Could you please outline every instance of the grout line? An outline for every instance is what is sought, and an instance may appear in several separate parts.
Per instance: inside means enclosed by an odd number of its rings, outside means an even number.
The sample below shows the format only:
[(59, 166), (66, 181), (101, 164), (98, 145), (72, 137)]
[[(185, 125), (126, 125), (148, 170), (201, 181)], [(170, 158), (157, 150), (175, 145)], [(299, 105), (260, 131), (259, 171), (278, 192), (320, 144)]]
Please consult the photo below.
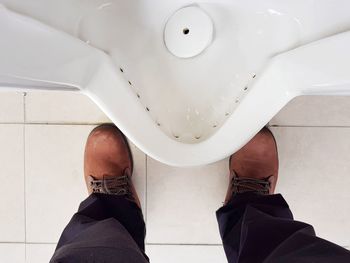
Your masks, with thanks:
[[(112, 122), (28, 122), (24, 121), (26, 122), (0, 122), (0, 125), (53, 125), (70, 126), (74, 125), (78, 126), (101, 125), (99, 124), (110, 123)], [(335, 126), (337, 125), (327, 126), (307, 125), (268, 125), (268, 127), (277, 128), (281, 127), (286, 128), (340, 128), (349, 129), (350, 125), (348, 126)]]
[(350, 128), (350, 126), (335, 126), (337, 125), (331, 126), (325, 126), (309, 125), (304, 125), (306, 126), (300, 125), (270, 125), (267, 127), (279, 128), (277, 127), (286, 128)]
[(148, 156), (147, 154), (143, 154), (145, 155), (145, 178), (146, 176), (145, 181), (145, 216), (146, 226), (147, 228), (148, 217), (147, 219), (148, 203), (147, 197), (148, 195)]
[(39, 125), (37, 126), (41, 125), (58, 126), (95, 126), (100, 125), (105, 123), (106, 122), (94, 123), (78, 123), (74, 122), (70, 123), (62, 123), (58, 122), (56, 123), (38, 122), (0, 122), (0, 125)]
[(27, 94), (25, 91), (23, 94), (23, 118), (25, 124), (26, 122), (26, 118), (27, 120), (26, 115), (26, 100)]
[(25, 244), (25, 242), (21, 242), (11, 241), (5, 242), (7, 241), (0, 241), (0, 244)]
[[(23, 173), (24, 179), (23, 177), (24, 182), (23, 186), (24, 194), (24, 239), (26, 244), (27, 240), (27, 211), (26, 206), (27, 202), (26, 199), (27, 195), (26, 190), (26, 139), (25, 141), (26, 135), (26, 125), (24, 125), (23, 126)], [(24, 124), (25, 124), (26, 120), (26, 97), (27, 93), (24, 92), (23, 95), (23, 108)], [(27, 258), (27, 247), (25, 244), (24, 248), (24, 250), (25, 262)]]
[(0, 122), (0, 125), (23, 125), (26, 123), (22, 122)]
[(11, 242), (0, 241), (0, 244), (23, 244), (27, 245), (26, 244), (30, 245), (34, 244), (32, 245), (55, 245), (58, 243), (51, 242), (53, 243), (49, 242), (15, 242), (11, 241), (13, 242), (9, 241)]
[[(68, 126), (75, 125), (79, 125), (83, 126), (96, 125), (96, 126), (101, 124), (108, 123), (106, 122), (26, 122), (23, 124), (28, 125), (70, 125)], [(6, 124), (22, 124), (24, 123), (19, 123), (16, 122), (12, 123), (3, 123)]]
[(57, 243), (53, 242), (26, 242), (26, 244), (31, 245), (57, 245)]

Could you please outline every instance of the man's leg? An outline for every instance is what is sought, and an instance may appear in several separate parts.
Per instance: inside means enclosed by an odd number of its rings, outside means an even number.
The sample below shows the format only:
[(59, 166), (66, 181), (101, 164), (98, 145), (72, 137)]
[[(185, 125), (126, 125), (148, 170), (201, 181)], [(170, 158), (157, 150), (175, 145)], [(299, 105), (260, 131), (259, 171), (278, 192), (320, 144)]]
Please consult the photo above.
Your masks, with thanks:
[(63, 232), (60, 239), (55, 252), (50, 262), (76, 262), (124, 262), (143, 263), (149, 261), (144, 251), (145, 225), (139, 200), (131, 180), (133, 166), (131, 153), (127, 141), (120, 131), (114, 125), (101, 125), (92, 131), (86, 143), (84, 162), (84, 175), (90, 196), (80, 204), (79, 210), (73, 217)]
[(274, 195), (273, 192), (277, 181), (278, 169), (278, 161), (276, 145), (273, 136), (267, 129), (263, 129), (260, 133), (253, 138), (248, 144), (230, 158), (230, 168), (231, 174), (230, 183), (224, 206), (217, 211), (217, 217), (225, 251), (229, 263), (238, 262), (350, 262), (350, 251), (317, 237), (312, 226), (301, 222), (295, 221), (287, 204), (281, 195)]

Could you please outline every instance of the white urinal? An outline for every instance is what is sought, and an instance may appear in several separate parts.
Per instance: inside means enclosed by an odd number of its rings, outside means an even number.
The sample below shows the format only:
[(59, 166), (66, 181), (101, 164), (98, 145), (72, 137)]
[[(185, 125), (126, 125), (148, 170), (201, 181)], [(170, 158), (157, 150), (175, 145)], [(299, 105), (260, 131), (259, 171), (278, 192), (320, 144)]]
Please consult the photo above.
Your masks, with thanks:
[(76, 90), (90, 97), (108, 116), (136, 145), (153, 158), (171, 165), (182, 166), (200, 165), (220, 160), (237, 150), (251, 138), (288, 102), (296, 96), (312, 94), (327, 95), (350, 95), (350, 0), (212, 0), (192, 2), (181, 0), (0, 0), (0, 89), (23, 89)]

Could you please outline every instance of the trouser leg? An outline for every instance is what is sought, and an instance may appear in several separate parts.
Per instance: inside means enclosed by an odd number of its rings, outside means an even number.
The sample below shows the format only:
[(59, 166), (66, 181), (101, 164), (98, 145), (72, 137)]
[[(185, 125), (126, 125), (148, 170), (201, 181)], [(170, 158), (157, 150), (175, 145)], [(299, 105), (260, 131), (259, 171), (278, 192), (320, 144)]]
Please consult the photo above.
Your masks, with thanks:
[(59, 241), (51, 262), (133, 262), (137, 263), (142, 262), (148, 262), (148, 259), (144, 252), (145, 224), (143, 219), (142, 212), (135, 203), (128, 200), (121, 196), (98, 194), (92, 194), (84, 201), (80, 205), (78, 212), (74, 215), (69, 223), (64, 230)]
[(228, 204), (224, 206), (217, 211), (217, 218), (225, 252), (229, 263), (242, 262), (346, 262), (350, 262), (350, 252), (344, 248), (315, 236), (315, 232), (312, 226), (305, 223), (293, 220), (293, 216), (286, 202), (281, 195), (260, 195), (252, 193), (236, 194)]

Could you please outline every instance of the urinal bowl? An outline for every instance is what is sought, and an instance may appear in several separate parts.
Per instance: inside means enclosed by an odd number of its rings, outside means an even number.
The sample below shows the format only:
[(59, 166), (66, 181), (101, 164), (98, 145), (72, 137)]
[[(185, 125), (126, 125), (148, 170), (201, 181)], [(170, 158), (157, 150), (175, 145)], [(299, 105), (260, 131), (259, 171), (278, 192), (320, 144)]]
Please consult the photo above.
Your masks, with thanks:
[(317, 94), (322, 95), (335, 94), (350, 95), (350, 2), (345, 0), (291, 1), (268, 0), (231, 1), (149, 1), (93, 0), (89, 1), (73, 0), (0, 0), (0, 33), (3, 37), (0, 43), (0, 87), (14, 89), (76, 90), (89, 96), (136, 145), (152, 157), (169, 165), (184, 166), (206, 164), (226, 157), (237, 150), (258, 132), (289, 101), (298, 95)]

